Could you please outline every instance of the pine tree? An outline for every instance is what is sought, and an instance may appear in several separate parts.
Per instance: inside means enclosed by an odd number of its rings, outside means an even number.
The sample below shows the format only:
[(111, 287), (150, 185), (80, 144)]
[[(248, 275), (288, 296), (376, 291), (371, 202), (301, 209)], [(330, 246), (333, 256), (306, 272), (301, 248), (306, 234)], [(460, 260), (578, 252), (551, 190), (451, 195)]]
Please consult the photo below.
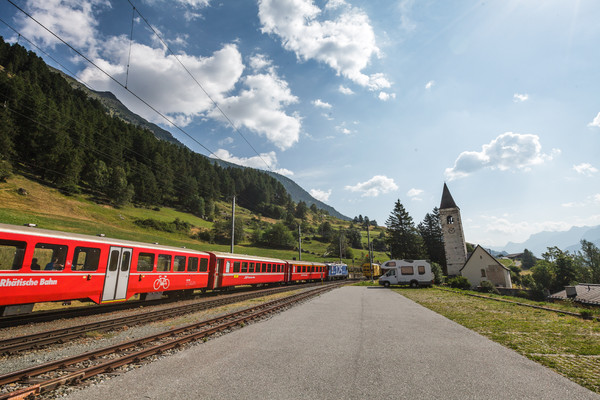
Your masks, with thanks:
[(418, 226), (419, 232), (423, 240), (424, 246), (430, 260), (439, 264), (446, 268), (446, 260), (443, 239), (441, 224), (439, 213), (439, 210), (436, 206), (432, 211), (432, 213), (427, 213), (423, 221)]
[(389, 247), (391, 259), (417, 259), (423, 257), (422, 244), (422, 240), (416, 229), (412, 218), (403, 206), (399, 199), (395, 204), (394, 209), (386, 221), (387, 231), (387, 235), (386, 239)]

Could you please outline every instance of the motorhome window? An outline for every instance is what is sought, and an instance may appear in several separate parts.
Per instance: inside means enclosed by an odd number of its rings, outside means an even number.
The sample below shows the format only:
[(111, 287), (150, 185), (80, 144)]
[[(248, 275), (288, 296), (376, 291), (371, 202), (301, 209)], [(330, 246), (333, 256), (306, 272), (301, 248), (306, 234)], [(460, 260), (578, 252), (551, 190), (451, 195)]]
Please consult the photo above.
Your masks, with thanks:
[(396, 266), (396, 262), (395, 261), (391, 261), (387, 263), (387, 266), (391, 267), (395, 267)]
[(184, 256), (175, 256), (174, 259), (174, 271), (178, 271), (180, 272), (185, 271), (186, 261), (186, 257)]
[(96, 248), (80, 247), (76, 247), (74, 252), (72, 265), (70, 270), (77, 271), (95, 271), (98, 269), (100, 253), (100, 249)]
[(138, 257), (137, 270), (138, 271), (153, 271), (154, 265), (154, 261), (155, 255), (150, 253), (139, 253)]
[(240, 271), (240, 263), (241, 262), (237, 261), (235, 263), (234, 261), (233, 273), (239, 273)]
[(158, 257), (157, 267), (157, 271), (164, 272), (170, 271), (171, 267), (171, 261), (172, 257), (171, 255), (159, 254)]
[(196, 257), (190, 257), (188, 263), (187, 271), (190, 272), (194, 272), (198, 271), (198, 258)]
[(425, 267), (423, 266), (418, 266), (418, 274), (420, 275), (424, 275), (425, 273)]
[(208, 270), (208, 259), (204, 258), (203, 257), (200, 261), (200, 272), (207, 272)]
[(248, 262), (243, 262), (242, 264), (242, 268), (241, 272), (243, 273), (247, 273), (248, 271)]
[(404, 275), (412, 275), (414, 274), (414, 270), (413, 266), (402, 266), (401, 269), (401, 274)]
[(37, 258), (37, 263), (41, 266), (41, 270), (51, 271), (52, 270), (60, 270), (64, 269), (67, 252), (67, 246), (63, 245), (59, 245), (42, 243), (38, 243), (35, 247), (33, 258)]
[[(18, 270), (22, 268), (26, 245), (26, 242), (4, 240), (0, 240), (0, 270)], [(33, 265), (31, 269), (36, 270), (34, 269), (40, 270), (40, 263), (37, 259), (37, 264)]]

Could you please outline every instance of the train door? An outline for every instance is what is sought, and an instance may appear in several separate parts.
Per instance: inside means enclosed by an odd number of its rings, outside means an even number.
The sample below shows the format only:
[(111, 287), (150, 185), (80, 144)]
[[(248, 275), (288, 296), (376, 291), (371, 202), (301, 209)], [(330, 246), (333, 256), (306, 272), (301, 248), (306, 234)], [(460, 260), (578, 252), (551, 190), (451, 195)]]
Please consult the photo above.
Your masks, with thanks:
[(128, 281), (130, 270), (132, 248), (111, 247), (108, 262), (102, 299), (102, 301), (120, 300), (126, 297)]
[(293, 265), (289, 263), (287, 263), (286, 265), (285, 263), (286, 269), (286, 282), (290, 282), (292, 281), (292, 277)]
[(222, 283), (223, 271), (224, 259), (222, 258), (217, 258), (216, 263), (215, 274), (214, 281), (215, 283), (213, 287), (217, 288), (221, 287)]

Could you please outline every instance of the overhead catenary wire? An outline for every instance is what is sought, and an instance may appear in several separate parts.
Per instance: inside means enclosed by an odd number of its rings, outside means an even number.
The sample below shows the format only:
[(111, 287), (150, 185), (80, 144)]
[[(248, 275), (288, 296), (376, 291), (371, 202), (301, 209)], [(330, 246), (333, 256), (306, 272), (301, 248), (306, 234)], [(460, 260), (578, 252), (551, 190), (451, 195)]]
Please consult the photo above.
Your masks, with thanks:
[(246, 142), (254, 152), (263, 162), (269, 171), (273, 172), (270, 166), (257, 151), (249, 141), (236, 126), (224, 111), (206, 90), (203, 86), (182, 62), (178, 56), (174, 53), (166, 42), (148, 21), (134, 5), (131, 0), (127, 0), (133, 9), (148, 26), (165, 47), (169, 52), (178, 62), (205, 94), (213, 104), (217, 110), (221, 113), (231, 126), (233, 130), (237, 132)]

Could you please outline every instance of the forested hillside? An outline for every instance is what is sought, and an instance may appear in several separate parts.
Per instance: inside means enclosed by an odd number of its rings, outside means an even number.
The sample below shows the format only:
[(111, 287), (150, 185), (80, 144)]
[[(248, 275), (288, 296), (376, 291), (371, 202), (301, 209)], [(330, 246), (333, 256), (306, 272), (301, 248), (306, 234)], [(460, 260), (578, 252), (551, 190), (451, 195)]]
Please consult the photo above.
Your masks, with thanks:
[(14, 169), (29, 173), (67, 192), (91, 191), (98, 199), (117, 205), (134, 202), (139, 204), (174, 207), (202, 216), (209, 216), (213, 211), (213, 201), (220, 199), (230, 199), (234, 194), (242, 206), (267, 216), (272, 214), (278, 217), (293, 205), (289, 195), (278, 181), (264, 173), (253, 169), (223, 168), (214, 164), (208, 159), (181, 146), (156, 139), (151, 132), (109, 115), (99, 100), (89, 99), (84, 92), (72, 88), (60, 74), (51, 71), (40, 57), (19, 45), (9, 45), (0, 38), (0, 155), (0, 180)]

